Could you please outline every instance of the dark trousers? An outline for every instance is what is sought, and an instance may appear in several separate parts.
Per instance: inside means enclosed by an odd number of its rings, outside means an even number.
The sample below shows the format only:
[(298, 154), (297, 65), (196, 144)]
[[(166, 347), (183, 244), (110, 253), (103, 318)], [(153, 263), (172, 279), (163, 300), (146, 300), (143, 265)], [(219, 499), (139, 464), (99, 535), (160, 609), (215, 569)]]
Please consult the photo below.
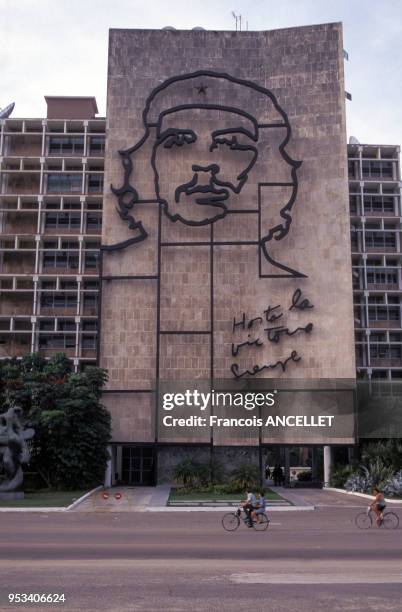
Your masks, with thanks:
[(251, 504), (245, 504), (243, 507), (244, 510), (246, 514), (248, 521), (251, 522), (251, 513), (254, 509), (253, 505)]

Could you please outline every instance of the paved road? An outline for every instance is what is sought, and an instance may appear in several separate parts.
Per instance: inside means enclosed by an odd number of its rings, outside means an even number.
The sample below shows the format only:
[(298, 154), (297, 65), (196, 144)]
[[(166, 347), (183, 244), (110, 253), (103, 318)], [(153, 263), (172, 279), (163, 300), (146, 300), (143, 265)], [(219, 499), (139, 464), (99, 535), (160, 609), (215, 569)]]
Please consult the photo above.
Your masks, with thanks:
[(367, 503), (364, 499), (353, 507), (321, 508), (314, 512), (287, 513), (278, 511), (272, 514), (272, 525), (266, 533), (258, 533), (243, 526), (235, 534), (223, 531), (218, 513), (131, 513), (1, 514), (0, 521), (0, 610), (11, 610), (6, 597), (9, 592), (64, 593), (68, 602), (62, 606), (13, 606), (20, 610), (91, 610), (191, 612), (224, 610), (283, 611), (370, 611), (401, 610), (402, 584), (402, 529), (392, 532), (381, 530), (359, 531), (352, 522), (354, 514)]

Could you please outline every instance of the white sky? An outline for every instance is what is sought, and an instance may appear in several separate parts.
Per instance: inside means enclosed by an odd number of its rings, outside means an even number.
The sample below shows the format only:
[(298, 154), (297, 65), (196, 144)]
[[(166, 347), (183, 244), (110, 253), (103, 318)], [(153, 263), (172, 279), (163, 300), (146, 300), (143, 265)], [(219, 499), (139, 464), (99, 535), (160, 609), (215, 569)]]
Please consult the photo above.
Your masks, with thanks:
[(243, 14), (243, 22), (247, 20), (250, 30), (264, 30), (336, 21), (342, 21), (344, 26), (344, 45), (350, 56), (350, 61), (346, 63), (346, 89), (353, 94), (353, 102), (347, 102), (348, 133), (354, 135), (363, 143), (402, 144), (402, 0), (275, 0), (200, 0), (196, 2), (186, 0), (0, 0), (0, 108), (15, 100), (16, 104), (13, 116), (46, 116), (45, 95), (95, 95), (101, 116), (105, 114), (108, 28), (159, 28), (170, 25), (180, 29), (190, 29), (195, 26), (218, 30), (231, 30), (236, 26), (231, 11)]

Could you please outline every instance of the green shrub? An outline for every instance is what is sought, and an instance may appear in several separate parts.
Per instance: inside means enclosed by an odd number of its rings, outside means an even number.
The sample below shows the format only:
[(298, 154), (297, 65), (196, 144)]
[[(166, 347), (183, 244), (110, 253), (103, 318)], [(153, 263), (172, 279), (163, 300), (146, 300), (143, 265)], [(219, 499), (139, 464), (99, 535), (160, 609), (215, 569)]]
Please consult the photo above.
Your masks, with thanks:
[(391, 439), (386, 441), (372, 442), (367, 443), (362, 447), (361, 458), (361, 463), (367, 466), (371, 464), (374, 465), (378, 459), (385, 465), (392, 468), (393, 472), (395, 473), (402, 469), (402, 441)]
[(356, 466), (348, 465), (336, 465), (332, 472), (330, 483), (332, 487), (340, 488), (344, 488), (346, 482), (353, 474), (357, 472)]
[(307, 482), (312, 480), (312, 475), (311, 471), (307, 470), (303, 471), (302, 471), (297, 474), (297, 480), (301, 482)]
[(377, 458), (374, 462), (370, 463), (368, 467), (362, 465), (362, 469), (365, 474), (367, 478), (369, 478), (373, 486), (375, 486), (382, 490), (390, 479), (394, 476), (394, 471), (392, 467), (388, 465), (385, 465), (381, 459)]
[(190, 458), (187, 458), (182, 460), (177, 464), (173, 470), (172, 475), (173, 478), (176, 483), (181, 484), (188, 489), (194, 488), (198, 481), (198, 472), (197, 472), (199, 464), (195, 460)]
[(200, 490), (204, 487), (209, 487), (213, 484), (222, 482), (225, 476), (224, 470), (221, 461), (213, 457), (207, 462), (199, 462), (191, 458), (184, 459), (177, 464), (172, 472), (172, 476), (175, 482), (183, 485), (188, 489), (195, 489)]
[(250, 464), (242, 464), (231, 472), (230, 476), (229, 483), (233, 490), (238, 491), (245, 491), (248, 487), (255, 488), (259, 487), (261, 484), (261, 475), (258, 466)]

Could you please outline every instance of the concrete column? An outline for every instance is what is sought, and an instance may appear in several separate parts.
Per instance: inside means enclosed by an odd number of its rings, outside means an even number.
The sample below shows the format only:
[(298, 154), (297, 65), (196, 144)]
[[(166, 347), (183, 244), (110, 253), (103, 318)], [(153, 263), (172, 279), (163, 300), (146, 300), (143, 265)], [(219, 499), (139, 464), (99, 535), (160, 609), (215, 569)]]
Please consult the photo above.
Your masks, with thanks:
[(354, 465), (357, 463), (357, 447), (355, 446), (350, 446), (352, 447), (348, 447), (348, 460), (349, 464)]
[(285, 473), (285, 485), (287, 488), (290, 484), (290, 450), (287, 446), (285, 449), (285, 469), (284, 467)]
[(112, 473), (113, 475), (112, 468), (113, 470), (112, 464), (113, 452), (111, 446), (108, 446), (107, 449), (109, 454), (109, 458), (107, 462), (105, 473), (104, 482), (104, 487), (108, 487), (112, 486)]
[(115, 473), (117, 476), (117, 480), (121, 480), (122, 478), (122, 446), (118, 445), (116, 449), (116, 456)]
[(314, 481), (318, 479), (317, 467), (317, 449), (316, 447), (312, 447), (311, 452), (311, 466), (312, 480)]
[(324, 486), (330, 486), (330, 480), (332, 472), (333, 463), (333, 459), (332, 448), (328, 445), (324, 446)]

